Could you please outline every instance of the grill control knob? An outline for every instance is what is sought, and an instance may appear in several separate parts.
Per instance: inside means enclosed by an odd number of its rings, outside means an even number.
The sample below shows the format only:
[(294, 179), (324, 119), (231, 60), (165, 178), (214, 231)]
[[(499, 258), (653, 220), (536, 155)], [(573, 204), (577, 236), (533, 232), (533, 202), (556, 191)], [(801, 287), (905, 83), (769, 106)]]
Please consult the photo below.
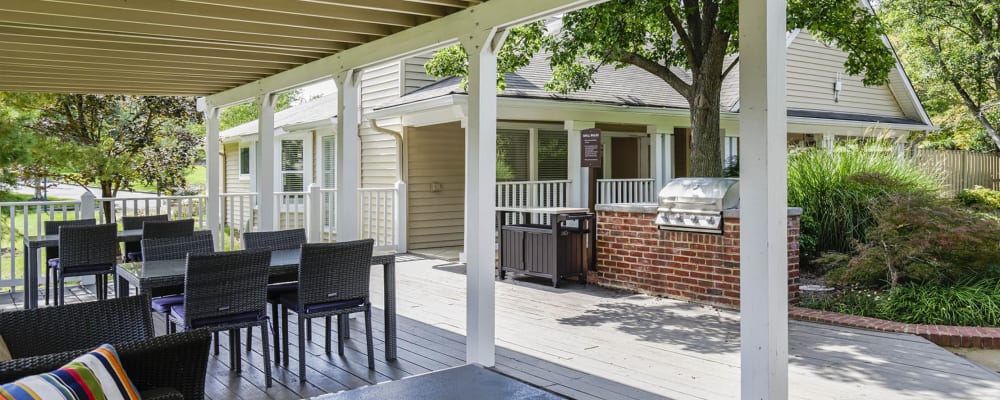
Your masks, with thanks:
[(714, 225), (716, 222), (716, 218), (714, 217), (708, 217), (706, 222), (710, 225)]

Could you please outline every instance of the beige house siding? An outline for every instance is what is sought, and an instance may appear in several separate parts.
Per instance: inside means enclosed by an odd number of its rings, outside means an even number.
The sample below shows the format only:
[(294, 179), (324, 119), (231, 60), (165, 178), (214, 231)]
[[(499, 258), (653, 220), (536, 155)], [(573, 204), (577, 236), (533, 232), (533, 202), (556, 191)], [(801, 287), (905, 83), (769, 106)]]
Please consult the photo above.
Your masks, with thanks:
[[(397, 145), (393, 136), (379, 132), (363, 123), (361, 131), (361, 186), (366, 188), (393, 187), (397, 180)], [(363, 71), (361, 92), (362, 120), (366, 119), (365, 115), (369, 113), (375, 107), (386, 102), (399, 97), (400, 71), (401, 62), (393, 62), (369, 68)], [(400, 132), (401, 128), (398, 124), (383, 124), (380, 127)]]
[[(874, 87), (867, 87), (862, 84), (862, 76), (850, 76), (843, 70), (846, 53), (818, 42), (805, 31), (799, 33), (787, 51), (787, 105), (789, 109), (811, 110), (895, 117), (905, 117), (891, 90), (885, 85)], [(834, 101), (833, 85), (839, 72), (844, 89), (840, 92), (839, 101)]]
[(251, 192), (251, 179), (241, 179), (239, 171), (240, 161), (239, 155), (240, 143), (234, 141), (233, 143), (223, 143), (223, 149), (225, 156), (225, 171), (224, 193), (247, 193)]
[(401, 77), (402, 75), (402, 95), (406, 95), (418, 89), (431, 84), (436, 81), (434, 77), (427, 75), (424, 65), (431, 57), (431, 53), (425, 55), (417, 56), (406, 59), (402, 62)]
[[(464, 144), (465, 132), (458, 122), (417, 128), (413, 127), (407, 128), (406, 135), (407, 144), (408, 220), (407, 230), (408, 248), (415, 249), (455, 246), (462, 246), (464, 234)], [(439, 186), (439, 191), (435, 191), (433, 186)]]

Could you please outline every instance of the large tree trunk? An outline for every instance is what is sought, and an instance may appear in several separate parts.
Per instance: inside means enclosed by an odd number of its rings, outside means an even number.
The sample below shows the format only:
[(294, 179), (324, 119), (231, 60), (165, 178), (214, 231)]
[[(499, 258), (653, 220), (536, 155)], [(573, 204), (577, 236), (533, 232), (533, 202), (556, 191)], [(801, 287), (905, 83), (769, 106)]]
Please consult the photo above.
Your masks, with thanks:
[[(113, 189), (111, 182), (100, 181), (101, 193), (101, 198), (110, 198), (114, 197)], [(102, 206), (104, 215), (104, 223), (112, 223), (112, 215), (113, 211), (112, 206), (112, 202), (102, 202)]]
[(692, 132), (691, 149), (691, 176), (700, 177), (721, 177), (723, 173), (723, 168), (720, 121), (721, 67), (719, 72), (702, 74), (693, 78), (692, 95), (689, 101), (690, 107)]

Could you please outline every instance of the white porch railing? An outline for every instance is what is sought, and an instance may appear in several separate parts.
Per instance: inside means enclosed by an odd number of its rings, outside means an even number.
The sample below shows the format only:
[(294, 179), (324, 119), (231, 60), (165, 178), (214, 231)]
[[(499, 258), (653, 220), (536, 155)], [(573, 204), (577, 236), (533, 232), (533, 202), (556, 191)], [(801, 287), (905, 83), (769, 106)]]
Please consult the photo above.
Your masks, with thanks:
[[(95, 198), (95, 215), (99, 222), (109, 221), (114, 222), (120, 221), (122, 217), (127, 216), (159, 215), (166, 214), (172, 219), (194, 219), (196, 229), (207, 229), (207, 196), (159, 196), (157, 197), (135, 198)], [(112, 212), (111, 218), (107, 219), (103, 216), (108, 209)]]
[[(534, 181), (500, 182), (496, 183), (496, 208), (530, 208), (553, 207), (565, 207), (567, 203), (567, 191), (570, 180), (560, 180), (556, 181)], [(504, 223), (525, 223), (520, 220), (520, 215), (510, 215), (515, 219)]]
[(241, 236), (242, 232), (252, 232), (257, 230), (258, 224), (258, 215), (256, 211), (257, 193), (225, 193), (220, 195), (220, 209), (222, 214), (220, 220), (222, 227), (216, 239), (216, 244), (221, 244), (221, 248), (228, 250), (242, 249)]
[(337, 202), (336, 197), (337, 189), (333, 188), (319, 189), (321, 199), (320, 212), (322, 220), (320, 237), (323, 242), (334, 242), (336, 239), (336, 214)]
[(597, 204), (636, 203), (656, 203), (656, 195), (655, 180), (651, 178), (644, 178), (642, 179), (598, 179), (597, 198)]
[(375, 246), (379, 248), (393, 247), (396, 243), (396, 213), (395, 208), (397, 197), (397, 188), (364, 188), (358, 190), (359, 195), (360, 221), (360, 237), (365, 238), (371, 238), (375, 240)]
[(309, 192), (275, 192), (275, 215), (277, 219), (275, 226), (278, 230), (306, 228), (306, 198)]
[(44, 221), (73, 220), (81, 218), (81, 201), (31, 201), (29, 202), (0, 202), (0, 241), (3, 245), (0, 249), (0, 287), (14, 288), (23, 284), (23, 265), (24, 261), (23, 246), (23, 235), (35, 235), (43, 232), (42, 228)]

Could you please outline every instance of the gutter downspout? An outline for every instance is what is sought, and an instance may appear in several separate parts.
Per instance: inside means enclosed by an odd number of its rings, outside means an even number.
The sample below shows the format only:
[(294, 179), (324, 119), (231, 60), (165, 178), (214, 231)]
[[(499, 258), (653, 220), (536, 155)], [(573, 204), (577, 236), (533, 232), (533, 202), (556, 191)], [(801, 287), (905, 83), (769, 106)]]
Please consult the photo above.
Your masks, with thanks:
[(404, 166), (403, 144), (403, 140), (401, 132), (399, 132), (379, 126), (378, 125), (375, 119), (367, 119), (373, 129), (378, 132), (390, 135), (394, 137), (396, 144), (396, 162), (398, 166), (396, 173), (397, 182), (403, 182), (403, 177), (402, 170)]
[(404, 150), (402, 134), (399, 132), (378, 126), (377, 121), (373, 118), (368, 120), (371, 126), (375, 131), (393, 136), (396, 142), (396, 160), (397, 164), (396, 175), (397, 180), (394, 186), (396, 192), (394, 204), (393, 223), (394, 230), (393, 235), (397, 252), (407, 252), (408, 226), (407, 228), (408, 216), (407, 198), (408, 196), (407, 185), (403, 180), (404, 156), (403, 154)]

